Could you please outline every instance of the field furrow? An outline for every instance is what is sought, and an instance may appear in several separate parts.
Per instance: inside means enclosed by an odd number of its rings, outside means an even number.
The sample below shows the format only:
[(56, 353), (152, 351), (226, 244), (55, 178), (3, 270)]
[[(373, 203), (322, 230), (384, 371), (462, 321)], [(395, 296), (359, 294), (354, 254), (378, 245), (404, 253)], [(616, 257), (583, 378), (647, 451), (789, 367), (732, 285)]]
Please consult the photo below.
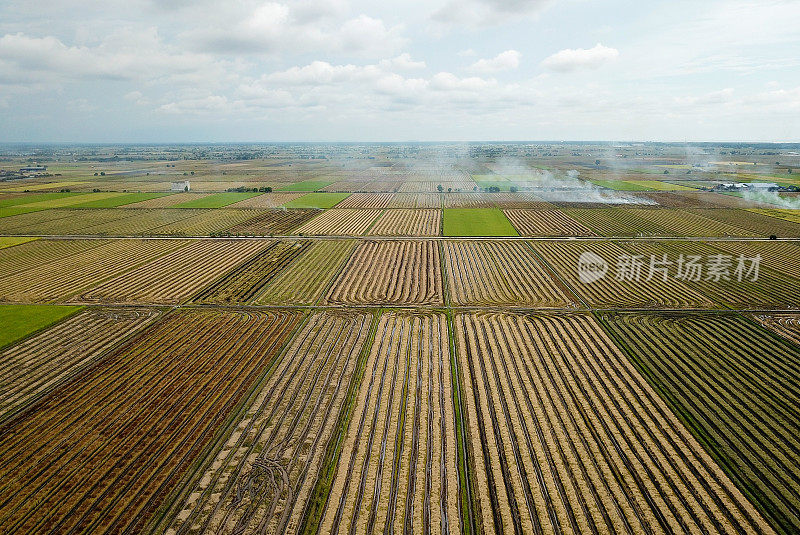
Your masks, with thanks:
[(484, 532), (623, 532), (772, 533), (771, 528), (610, 340), (590, 315), (519, 315), (507, 313), (474, 313), (456, 315), (455, 329), (464, 378), (464, 395), (476, 475), (478, 515)]
[(208, 460), (199, 480), (186, 494), (179, 509), (171, 517), (167, 534), (218, 533), (256, 534), (273, 533), (295, 533), (320, 470), (327, 443), (333, 432), (363, 345), (369, 329), (370, 315), (349, 315), (332, 312), (313, 314), (306, 325), (294, 338), (248, 408), (213, 458)]
[(455, 451), (455, 436), (447, 326), (443, 314), (386, 313), (381, 317), (356, 399), (356, 404), (344, 442), (331, 492), (319, 528), (322, 533), (407, 533), (418, 529), (427, 533), (456, 533), (460, 531), (460, 518), (458, 506), (458, 476)]
[(0, 465), (0, 530), (7, 532), (138, 532), (143, 528), (202, 450), (214, 438), (229, 414), (234, 412), (252, 385), (258, 380), (300, 318), (299, 314), (272, 312), (185, 311), (172, 313), (159, 323), (133, 338), (91, 369), (58, 387), (30, 409), (1, 426), (0, 433), (12, 439), (3, 441)]

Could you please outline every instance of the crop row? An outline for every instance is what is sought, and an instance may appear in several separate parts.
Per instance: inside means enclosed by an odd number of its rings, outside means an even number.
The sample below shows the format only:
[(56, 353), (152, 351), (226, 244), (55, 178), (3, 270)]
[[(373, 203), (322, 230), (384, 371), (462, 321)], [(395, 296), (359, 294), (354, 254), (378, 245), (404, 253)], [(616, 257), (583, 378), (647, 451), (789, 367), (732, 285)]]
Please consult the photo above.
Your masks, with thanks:
[(672, 315), (609, 313), (602, 316), (608, 328), (628, 349), (650, 379), (724, 468), (773, 521), (787, 534), (800, 531), (800, 399), (800, 348), (767, 334), (754, 323), (741, 317), (725, 317), (718, 315)]
[(636, 533), (674, 532), (697, 533), (771, 533), (770, 527), (591, 318), (587, 316), (532, 316), (497, 313), (457, 314), (454, 327), (464, 374), (464, 398), (476, 478), (476, 514), (484, 532), (547, 533), (553, 532)]
[(159, 310), (128, 308), (124, 309), (105, 308), (84, 310), (57, 325), (0, 352), (0, 420), (3, 420), (76, 372), (92, 363), (123, 338), (143, 328), (159, 316)]
[(320, 470), (326, 447), (335, 428), (355, 370), (358, 356), (367, 337), (371, 316), (363, 314), (348, 315), (324, 312), (311, 315), (307, 323), (295, 337), (235, 425), (234, 429), (207, 464), (198, 480), (188, 491), (187, 499), (179, 502), (176, 509), (168, 519), (167, 534), (214, 533), (296, 533)]
[(189, 311), (170, 314), (164, 320), (140, 334), (87, 371), (56, 388), (27, 411), (0, 426), (3, 441), (0, 450), (0, 532), (135, 532), (141, 530), (190, 466), (257, 381), (299, 319), (299, 314)]

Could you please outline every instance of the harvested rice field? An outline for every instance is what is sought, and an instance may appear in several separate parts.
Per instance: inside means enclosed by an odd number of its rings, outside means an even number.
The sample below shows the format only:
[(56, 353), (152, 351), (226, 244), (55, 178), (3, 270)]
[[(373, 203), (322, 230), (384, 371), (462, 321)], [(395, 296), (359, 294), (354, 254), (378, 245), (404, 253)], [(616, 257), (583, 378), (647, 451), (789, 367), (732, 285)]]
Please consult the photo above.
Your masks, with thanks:
[(296, 143), (0, 146), (0, 370), (0, 533), (187, 535), (536, 534), (800, 533), (800, 233), (797, 155), (785, 144), (562, 143)]
[(124, 273), (141, 264), (145, 264), (186, 246), (186, 242), (177, 241), (129, 240), (124, 241), (114, 240), (88, 250), (27, 269), (5, 277), (0, 292), (0, 302), (43, 302), (62, 301), (79, 292), (95, 285), (99, 282)]
[(796, 532), (800, 527), (800, 501), (798, 491), (800, 421), (797, 417), (798, 381), (800, 374), (800, 347), (783, 341), (740, 315), (616, 313), (602, 316), (609, 329), (625, 346), (654, 386), (663, 392), (668, 403), (683, 417), (690, 429), (763, 512), (784, 532)]
[(4, 420), (50, 389), (76, 374), (99, 359), (110, 349), (154, 321), (160, 314), (159, 309), (135, 308), (93, 308), (84, 310), (48, 329), (0, 352), (0, 360), (3, 364), (0, 370), (0, 421)]
[(321, 212), (307, 223), (297, 229), (296, 233), (303, 235), (312, 235), (361, 236), (370, 228), (383, 211), (375, 209), (329, 209)]
[(521, 236), (591, 236), (596, 235), (585, 226), (558, 210), (503, 210), (506, 216)]
[(633, 532), (724, 532), (773, 533), (772, 529), (645, 380), (590, 315), (518, 315), (506, 313), (458, 314), (454, 323), (464, 387), (463, 394), (474, 463), (478, 521), (483, 532)]
[(312, 305), (317, 303), (336, 276), (345, 262), (350, 256), (356, 244), (354, 240), (339, 240), (335, 241), (317, 241), (309, 244), (294, 262), (274, 277), (260, 296), (256, 298), (255, 303), (265, 305)]
[(577, 307), (576, 299), (537, 260), (529, 245), (523, 242), (491, 242), (447, 241), (444, 245), (450, 298), (453, 304), (464, 306), (477, 306), (500, 305), (527, 307)]
[(337, 429), (355, 372), (370, 329), (371, 315), (322, 312), (313, 315), (288, 346), (239, 419), (233, 421), (231, 431), (200, 471), (200, 478), (184, 492), (185, 498), (177, 502), (173, 512), (164, 521), (165, 533), (298, 533), (300, 519), (311, 501), (315, 484), (324, 466), (323, 462), (328, 442)]
[(76, 297), (73, 301), (85, 303), (145, 303), (171, 305), (180, 304), (197, 291), (270, 245), (267, 241), (208, 241), (193, 241), (172, 252), (101, 284)]
[(390, 209), (385, 211), (367, 234), (371, 235), (398, 236), (437, 236), (441, 234), (442, 210), (435, 210)]
[(326, 296), (326, 304), (356, 304), (443, 305), (443, 288), (439, 244), (432, 241), (361, 241), (356, 248), (346, 265)]
[(261, 236), (284, 235), (290, 234), (293, 230), (307, 222), (318, 214), (316, 210), (269, 210), (267, 211), (262, 211), (254, 217), (227, 229), (226, 232), (233, 235), (250, 235)]
[(318, 528), (321, 533), (408, 532), (418, 526), (423, 532), (456, 533), (461, 532), (461, 516), (459, 510), (459, 484), (456, 448), (452, 381), (446, 319), (444, 315), (389, 312), (381, 316), (356, 397), (348, 431), (344, 437), (327, 503), (321, 513)]
[(275, 312), (178, 311), (131, 339), (84, 373), (78, 374), (43, 397), (35, 406), (0, 425), (0, 433), (9, 439), (2, 442), (0, 524), (2, 532), (106, 532), (141, 531), (224, 423), (256, 383), (300, 318), (300, 314)]

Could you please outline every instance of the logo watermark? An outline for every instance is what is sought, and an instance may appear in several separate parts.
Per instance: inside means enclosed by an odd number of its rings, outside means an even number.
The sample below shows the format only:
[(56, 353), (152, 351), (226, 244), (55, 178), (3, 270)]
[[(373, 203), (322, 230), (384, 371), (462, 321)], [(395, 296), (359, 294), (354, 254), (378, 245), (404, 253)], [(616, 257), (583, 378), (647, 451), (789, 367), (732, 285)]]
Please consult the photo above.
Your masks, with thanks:
[[(670, 279), (689, 281), (708, 281), (717, 282), (734, 280), (738, 282), (748, 281), (753, 282), (758, 280), (761, 255), (750, 257), (743, 255), (712, 254), (708, 255), (687, 255), (681, 254), (676, 257), (664, 253), (663, 255), (641, 255), (619, 254), (614, 263), (614, 279), (618, 281), (643, 281), (660, 280), (665, 282)], [(583, 284), (589, 284), (604, 278), (611, 269), (612, 264), (596, 253), (586, 250), (579, 256), (577, 268), (578, 278)]]

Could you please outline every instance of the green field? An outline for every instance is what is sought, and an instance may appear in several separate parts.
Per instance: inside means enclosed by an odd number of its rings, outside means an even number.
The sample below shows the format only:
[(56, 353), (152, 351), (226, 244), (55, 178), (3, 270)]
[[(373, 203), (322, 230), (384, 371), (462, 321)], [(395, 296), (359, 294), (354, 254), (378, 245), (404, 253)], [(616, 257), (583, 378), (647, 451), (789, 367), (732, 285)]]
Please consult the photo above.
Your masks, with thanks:
[(307, 180), (276, 188), (275, 191), (306, 191), (311, 192), (319, 190), (328, 186), (334, 183), (334, 181), (328, 180)]
[(202, 209), (219, 208), (250, 198), (260, 195), (262, 193), (252, 192), (226, 192), (215, 194), (174, 205), (172, 208), (198, 208)]
[(42, 305), (0, 305), (0, 323), (3, 327), (0, 331), (0, 348), (27, 335), (50, 325), (84, 307), (76, 306)]
[(34, 237), (0, 237), (0, 249), (10, 247), (38, 239)]
[(0, 218), (12, 216), (34, 212), (44, 210), (47, 208), (39, 208), (20, 206), (12, 206), (10, 207), (4, 207), (0, 208)]
[(468, 208), (464, 209), (444, 209), (444, 236), (515, 236), (519, 235), (502, 211), (494, 208)]
[(121, 193), (114, 197), (93, 200), (73, 205), (72, 208), (112, 208), (129, 204), (166, 196), (173, 193)]
[(0, 208), (4, 208), (23, 205), (45, 201), (59, 199), (67, 197), (83, 195), (85, 193), (76, 193), (57, 192), (53, 193), (32, 193), (9, 195), (4, 195), (0, 194)]
[(308, 193), (308, 194), (288, 202), (282, 205), (287, 208), (318, 208), (323, 209), (330, 208), (342, 201), (350, 195), (349, 193)]

